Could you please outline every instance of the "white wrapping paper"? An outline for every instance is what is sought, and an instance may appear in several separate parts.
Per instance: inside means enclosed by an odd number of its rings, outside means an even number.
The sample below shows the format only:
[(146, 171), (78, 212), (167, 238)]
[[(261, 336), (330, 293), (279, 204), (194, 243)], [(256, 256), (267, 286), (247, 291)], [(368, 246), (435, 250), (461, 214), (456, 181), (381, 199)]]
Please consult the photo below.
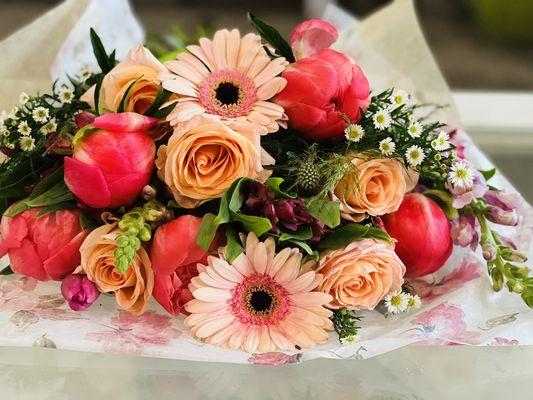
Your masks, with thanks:
[[(87, 311), (79, 313), (70, 310), (61, 296), (58, 282), (41, 282), (18, 276), (0, 277), (0, 346), (45, 346), (71, 350), (128, 354), (199, 361), (274, 364), (298, 362), (320, 357), (344, 359), (364, 359), (407, 345), (502, 345), (533, 344), (533, 314), (517, 295), (510, 294), (505, 290), (499, 293), (493, 293), (483, 258), (480, 254), (456, 247), (451, 257), (442, 269), (424, 279), (411, 282), (416, 288), (423, 301), (422, 307), (414, 312), (386, 318), (378, 312), (364, 312), (358, 341), (352, 344), (340, 345), (336, 334), (332, 333), (328, 344), (312, 349), (289, 354), (250, 355), (243, 352), (227, 350), (204, 344), (191, 338), (183, 325), (183, 317), (172, 318), (155, 302), (150, 303), (149, 311), (143, 316), (135, 317), (117, 309), (113, 297), (104, 295)], [(401, 87), (414, 93), (418, 100), (452, 104), (451, 96), (421, 35), (410, 0), (399, 0), (375, 15), (342, 33), (337, 48), (347, 52), (362, 65), (376, 90), (389, 86)], [(519, 226), (505, 229), (505, 235), (511, 238), (532, 258), (533, 210), (525, 201), (519, 211), (522, 216)], [(465, 135), (463, 139), (468, 149), (466, 153), (478, 168), (485, 169), (493, 167), (487, 159)], [(498, 174), (491, 183), (514, 192), (510, 184)], [(443, 114), (450, 123), (458, 123), (457, 112), (451, 107)]]

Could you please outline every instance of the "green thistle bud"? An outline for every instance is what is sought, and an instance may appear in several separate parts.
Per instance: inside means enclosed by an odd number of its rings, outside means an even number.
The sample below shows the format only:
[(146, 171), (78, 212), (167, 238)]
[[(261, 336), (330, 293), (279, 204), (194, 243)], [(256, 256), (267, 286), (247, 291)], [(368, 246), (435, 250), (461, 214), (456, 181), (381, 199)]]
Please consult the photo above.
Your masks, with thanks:
[(297, 182), (298, 186), (304, 190), (309, 191), (314, 190), (319, 184), (321, 175), (318, 167), (314, 164), (306, 162), (307, 163), (303, 163), (297, 172)]

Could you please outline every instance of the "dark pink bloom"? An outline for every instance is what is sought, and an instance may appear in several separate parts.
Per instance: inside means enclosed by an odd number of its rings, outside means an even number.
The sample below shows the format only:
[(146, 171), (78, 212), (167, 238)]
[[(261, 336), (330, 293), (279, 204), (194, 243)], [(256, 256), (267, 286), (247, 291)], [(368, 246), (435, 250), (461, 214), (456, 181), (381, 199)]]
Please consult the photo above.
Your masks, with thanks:
[(99, 297), (100, 293), (93, 282), (89, 281), (85, 275), (73, 274), (64, 278), (61, 284), (61, 292), (63, 296), (68, 303), (71, 309), (75, 311), (83, 311), (90, 307), (96, 300)]
[(291, 35), (290, 42), (294, 55), (297, 60), (303, 58), (311, 56), (322, 50), (330, 47), (338, 38), (338, 31), (333, 25), (321, 19), (311, 19), (306, 21), (305, 21), (296, 26)]
[(80, 263), (80, 256), (79, 249), (89, 231), (80, 227), (79, 212), (72, 210), (62, 210), (37, 217), (42, 208), (33, 208), (13, 217), (2, 216), (1, 226), (0, 258), (7, 254), (9, 255), (10, 265), (14, 272), (32, 277), (39, 280), (44, 281), (51, 279), (59, 280), (71, 273)]
[(92, 208), (114, 208), (131, 205), (141, 193), (143, 187), (149, 182), (154, 166), (155, 146), (151, 138), (146, 133), (158, 120), (133, 113), (123, 113), (121, 114), (106, 114), (95, 119), (92, 125), (96, 130), (90, 131), (76, 143), (72, 157), (65, 157), (65, 181), (71, 191), (83, 202)]
[(443, 211), (434, 201), (420, 193), (406, 194), (397, 212), (382, 216), (383, 222), (388, 233), (397, 240), (395, 251), (406, 266), (406, 277), (415, 277), (430, 274), (442, 267), (452, 252), (452, 241), (450, 233), (450, 224)]
[(343, 139), (346, 122), (342, 114), (352, 122), (358, 122), (361, 117), (361, 112), (367, 109), (370, 99), (370, 89), (368, 81), (360, 67), (344, 54), (330, 49), (324, 49), (309, 57), (301, 59), (288, 66), (282, 76), (287, 80), (287, 84), (281, 93), (275, 97), (274, 101), (283, 107), (289, 118), (289, 126), (300, 132), (309, 140), (324, 142), (338, 141)]
[(483, 197), (486, 202), (490, 205), (497, 207), (505, 211), (512, 211), (517, 209), (522, 204), (522, 200), (521, 196), (516, 193), (510, 193), (503, 190), (488, 190)]
[(92, 124), (96, 117), (97, 116), (87, 111), (82, 111), (74, 116), (76, 125), (76, 126), (79, 130), (87, 125)]

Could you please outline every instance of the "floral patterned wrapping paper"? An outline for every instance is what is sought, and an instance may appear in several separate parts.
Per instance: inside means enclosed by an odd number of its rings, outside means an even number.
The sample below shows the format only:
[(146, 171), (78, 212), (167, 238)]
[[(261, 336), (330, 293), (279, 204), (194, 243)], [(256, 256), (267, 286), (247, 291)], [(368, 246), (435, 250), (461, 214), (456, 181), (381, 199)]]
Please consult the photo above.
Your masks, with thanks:
[[(183, 324), (183, 316), (176, 318), (169, 315), (154, 301), (150, 302), (148, 312), (138, 318), (117, 309), (112, 296), (104, 295), (87, 311), (80, 313), (71, 311), (61, 295), (59, 282), (41, 282), (16, 275), (0, 277), (0, 346), (28, 347), (33, 346), (54, 347), (70, 350), (126, 354), (199, 361), (265, 364), (281, 364), (299, 362), (317, 358), (362, 359), (378, 355), (406, 345), (476, 345), (487, 346), (533, 344), (533, 313), (518, 296), (504, 290), (494, 294), (480, 251), (473, 253), (468, 249), (455, 247), (452, 255), (443, 268), (430, 276), (410, 282), (422, 299), (422, 307), (414, 312), (387, 317), (376, 311), (361, 313), (360, 332), (355, 343), (340, 344), (335, 333), (331, 333), (329, 343), (314, 349), (285, 354), (281, 353), (253, 354), (222, 349), (196, 341), (189, 336)], [(411, 0), (396, 0), (393, 4), (359, 25), (344, 32), (336, 45), (357, 59), (361, 58), (365, 71), (390, 71), (388, 75), (370, 74), (375, 80), (374, 87), (387, 86), (390, 80), (400, 82), (418, 98), (425, 101), (441, 103), (452, 99), (421, 35)], [(533, 260), (533, 209), (524, 201), (519, 211), (521, 218), (518, 227), (502, 228), (504, 235), (513, 239)], [(488, 169), (493, 166), (464, 133), (461, 137), (467, 148), (467, 154), (477, 168)], [(404, 44), (409, 44), (409, 51), (387, 53), (384, 43), (391, 37), (395, 38), (387, 47), (399, 47), (396, 39), (402, 38)], [(497, 187), (515, 191), (503, 176), (498, 175), (490, 182)], [(456, 121), (456, 112), (452, 106), (444, 116), (439, 115), (443, 120)], [(380, 31), (373, 34), (371, 28), (377, 26)], [(416, 64), (416, 68), (408, 69), (408, 63)], [(424, 82), (417, 80), (421, 75), (423, 70)], [(0, 263), (2, 267), (8, 262), (4, 258)]]
[[(240, 351), (227, 350), (198, 342), (190, 337), (183, 325), (183, 316), (175, 318), (169, 315), (154, 301), (150, 303), (148, 313), (136, 318), (125, 311), (117, 311), (114, 299), (104, 294), (88, 311), (80, 313), (71, 311), (61, 295), (58, 282), (39, 282), (33, 279), (14, 275), (0, 277), (0, 346), (45, 346), (71, 350), (138, 355), (199, 361), (271, 364), (293, 363), (321, 357), (365, 359), (407, 345), (502, 345), (533, 344), (533, 314), (516, 295), (507, 292), (493, 293), (482, 255), (456, 246), (452, 255), (444, 267), (435, 274), (410, 282), (422, 299), (422, 307), (415, 312), (386, 318), (377, 311), (363, 312), (360, 332), (355, 343), (341, 345), (333, 332), (330, 336), (330, 343), (316, 348), (290, 354), (276, 353), (250, 355)], [(525, 201), (520, 209), (521, 221), (517, 227), (506, 228), (505, 235), (511, 237), (532, 259), (533, 209)], [(491, 165), (480, 151), (463, 135), (471, 159), (481, 168)], [(514, 190), (503, 177), (497, 176), (499, 186)]]

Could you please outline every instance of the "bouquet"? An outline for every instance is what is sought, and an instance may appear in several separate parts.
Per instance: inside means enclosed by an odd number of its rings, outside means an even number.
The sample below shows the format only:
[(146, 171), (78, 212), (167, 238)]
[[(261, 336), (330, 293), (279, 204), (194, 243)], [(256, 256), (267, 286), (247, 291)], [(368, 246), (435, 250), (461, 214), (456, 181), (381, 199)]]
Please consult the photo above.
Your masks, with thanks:
[[(134, 47), (121, 62), (104, 46), (94, 30), (89, 33), (100, 71), (83, 70), (66, 84), (55, 84), (50, 93), (31, 96), (22, 92), (19, 105), (0, 118), (0, 149), (6, 156), (0, 169), (0, 207), (2, 212), (0, 256), (8, 255), (10, 265), (1, 274), (16, 273), (38, 281), (57, 280), (65, 302), (77, 313), (94, 307), (102, 294), (114, 296), (122, 324), (147, 315), (147, 304), (154, 299), (172, 316), (183, 318), (187, 336), (196, 342), (266, 356), (255, 361), (268, 363), (291, 362), (289, 354), (328, 343), (334, 333), (343, 346), (357, 340), (362, 318), (398, 318), (419, 308), (434, 288), (426, 282), (447, 262), (454, 246), (482, 252), (494, 292), (505, 289), (533, 306), (533, 281), (524, 254), (497, 226), (513, 227), (519, 223), (520, 196), (490, 185), (496, 170), (477, 170), (466, 157), (464, 132), (431, 118), (438, 105), (423, 104), (397, 86), (376, 94), (356, 60), (331, 48), (339, 36), (335, 27), (320, 18), (306, 21), (295, 27), (288, 42), (271, 26), (249, 13), (248, 17), (257, 34), (224, 29), (156, 57), (146, 46)], [(454, 288), (441, 282), (435, 285), (445, 292)]]

